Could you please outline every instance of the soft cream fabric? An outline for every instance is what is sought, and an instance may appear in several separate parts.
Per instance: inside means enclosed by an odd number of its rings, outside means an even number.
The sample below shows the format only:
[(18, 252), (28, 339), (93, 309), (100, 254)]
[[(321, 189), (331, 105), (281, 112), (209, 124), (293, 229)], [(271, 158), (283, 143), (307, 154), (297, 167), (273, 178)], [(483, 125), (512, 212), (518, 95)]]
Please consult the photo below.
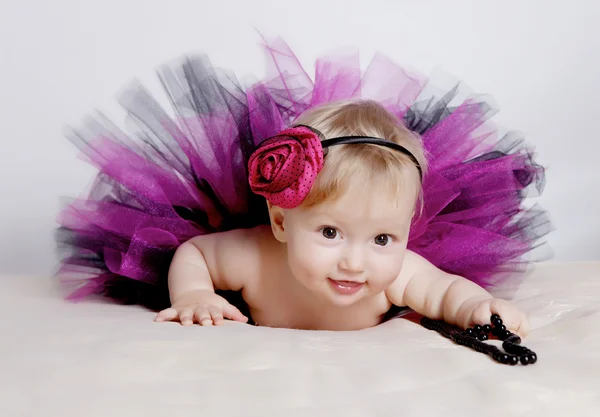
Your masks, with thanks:
[(402, 317), (378, 327), (358, 332), (314, 332), (259, 328), (236, 324), (218, 328), (183, 327), (175, 323), (153, 323), (154, 313), (136, 307), (97, 303), (66, 304), (46, 279), (37, 277), (0, 277), (0, 335), (0, 416), (154, 417), (201, 416), (504, 416), (600, 416), (600, 263), (576, 264), (547, 264), (536, 267), (517, 293), (515, 302), (531, 315), (532, 333), (523, 343), (539, 354), (537, 365), (512, 367), (497, 364), (485, 356), (462, 347)]

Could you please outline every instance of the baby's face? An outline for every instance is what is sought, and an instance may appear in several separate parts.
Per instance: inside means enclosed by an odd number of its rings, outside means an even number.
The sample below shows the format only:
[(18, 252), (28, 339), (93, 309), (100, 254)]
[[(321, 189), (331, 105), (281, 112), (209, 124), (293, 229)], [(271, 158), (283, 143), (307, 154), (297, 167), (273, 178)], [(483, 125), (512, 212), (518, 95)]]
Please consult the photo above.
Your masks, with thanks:
[(284, 224), (288, 250), (288, 258), (290, 269), (297, 280), (316, 295), (338, 306), (346, 306), (385, 290), (398, 276), (403, 263), (414, 205), (414, 198), (402, 197), (398, 200), (391, 199), (387, 194), (374, 190), (367, 193), (357, 191), (348, 193), (338, 200), (322, 204), (316, 207), (291, 209), (286, 212)]

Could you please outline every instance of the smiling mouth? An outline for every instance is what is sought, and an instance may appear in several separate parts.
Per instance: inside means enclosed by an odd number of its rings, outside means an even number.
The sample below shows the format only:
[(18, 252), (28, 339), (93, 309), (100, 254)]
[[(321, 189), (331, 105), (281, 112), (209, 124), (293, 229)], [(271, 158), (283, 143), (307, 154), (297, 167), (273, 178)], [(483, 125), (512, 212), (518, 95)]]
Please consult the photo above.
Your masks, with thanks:
[(341, 294), (346, 295), (350, 295), (355, 293), (361, 289), (365, 284), (364, 282), (348, 281), (339, 280), (335, 280), (328, 278), (329, 283), (330, 283), (334, 290)]

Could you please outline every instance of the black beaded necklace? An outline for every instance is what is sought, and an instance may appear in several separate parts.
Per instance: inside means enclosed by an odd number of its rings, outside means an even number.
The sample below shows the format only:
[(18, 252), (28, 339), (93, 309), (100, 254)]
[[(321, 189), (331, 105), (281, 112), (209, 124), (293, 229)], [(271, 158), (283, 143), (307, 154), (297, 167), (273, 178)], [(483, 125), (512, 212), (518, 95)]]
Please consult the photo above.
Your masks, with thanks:
[[(430, 330), (435, 330), (443, 336), (451, 340), (460, 345), (466, 346), (479, 352), (489, 355), (496, 361), (503, 364), (515, 365), (520, 362), (523, 365), (533, 364), (537, 362), (537, 354), (524, 346), (521, 346), (521, 338), (507, 330), (501, 319), (496, 313), (491, 316), (491, 325), (487, 324), (483, 326), (479, 325), (463, 330), (442, 321), (432, 320), (426, 317), (421, 318), (421, 325)], [(482, 342), (489, 339), (488, 334), (491, 334), (503, 341), (502, 346), (505, 352), (495, 346)]]

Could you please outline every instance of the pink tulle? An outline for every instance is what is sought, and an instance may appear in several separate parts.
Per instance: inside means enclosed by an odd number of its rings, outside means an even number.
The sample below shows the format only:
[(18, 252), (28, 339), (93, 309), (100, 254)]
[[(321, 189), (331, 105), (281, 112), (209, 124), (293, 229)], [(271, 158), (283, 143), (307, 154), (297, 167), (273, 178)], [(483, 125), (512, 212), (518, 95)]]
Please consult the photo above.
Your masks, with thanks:
[[(378, 101), (421, 137), (428, 156), (429, 170), (424, 179), (423, 212), (413, 223), (408, 247), (444, 270), (467, 277), (487, 288), (524, 269), (526, 256), (550, 229), (545, 212), (537, 207), (526, 209), (523, 202), (530, 190), (542, 191), (545, 171), (536, 163), (524, 140), (515, 132), (504, 133), (488, 121), (492, 113), (490, 104), (475, 95), (453, 104), (463, 87), (459, 82), (447, 92), (432, 88), (434, 81), (406, 70), (380, 54), (362, 72), (357, 54), (318, 58), (312, 79), (283, 40), (264, 44), (268, 66), (267, 77), (243, 88), (230, 73), (215, 70), (204, 56), (190, 57), (181, 62), (161, 67), (158, 73), (175, 113), (169, 115), (141, 85), (135, 84), (119, 98), (137, 128), (132, 134), (125, 133), (100, 116), (85, 123), (70, 136), (100, 172), (90, 193), (73, 202), (60, 214), (57, 241), (66, 251), (58, 276), (69, 285), (77, 284), (75, 298), (96, 294), (158, 308), (169, 304), (166, 282), (169, 263), (177, 246), (195, 235), (268, 223), (264, 198), (251, 191), (248, 179), (258, 191), (259, 187), (247, 166), (259, 143), (293, 124), (303, 112), (326, 102), (360, 98)], [(298, 183), (306, 183), (320, 163), (315, 155)], [(294, 204), (296, 198), (285, 193), (279, 201)]]

